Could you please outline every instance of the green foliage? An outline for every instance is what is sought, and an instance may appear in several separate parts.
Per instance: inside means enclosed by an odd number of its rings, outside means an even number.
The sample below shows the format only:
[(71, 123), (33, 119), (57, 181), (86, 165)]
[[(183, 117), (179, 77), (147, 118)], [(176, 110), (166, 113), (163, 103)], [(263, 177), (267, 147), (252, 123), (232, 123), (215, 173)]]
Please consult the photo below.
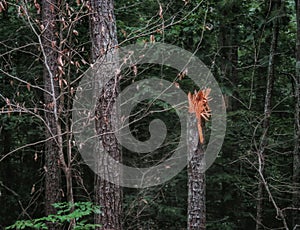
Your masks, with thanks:
[[(272, 14), (268, 15), (269, 1), (224, 0), (220, 1), (181, 1), (130, 0), (126, 1), (115, 1), (119, 45), (137, 42), (148, 42), (151, 34), (158, 41), (170, 43), (194, 52), (212, 71), (229, 103), (227, 118), (227, 129), (226, 138), (217, 160), (207, 172), (207, 229), (255, 229), (257, 178), (257, 147), (261, 139), (266, 80), (269, 58), (270, 40), (272, 33), (272, 21), (276, 15)], [(291, 181), (294, 122), (293, 77), (295, 62), (295, 23), (294, 0), (285, 1), (285, 9), (281, 21), (277, 55), (270, 127), (266, 152), (265, 176), (279, 208), (290, 207), (292, 190)], [(163, 185), (141, 190), (124, 189), (125, 229), (137, 229), (137, 222), (144, 229), (182, 229), (186, 227), (187, 187), (186, 171), (184, 171)], [(9, 156), (0, 163), (0, 182), (17, 193), (12, 193), (0, 184), (1, 193), (0, 202), (5, 208), (0, 210), (0, 227), (10, 225), (22, 212), (19, 202), (26, 206), (34, 200), (36, 204), (25, 208), (30, 216), (39, 217), (43, 209), (43, 195), (30, 194), (31, 187), (35, 182), (37, 190), (43, 190), (41, 181), (43, 166), (42, 150), (44, 144), (37, 144), (20, 150)], [(0, 69), (33, 85), (42, 87), (42, 60), (36, 37), (18, 12), (12, 0), (8, 12), (2, 15), (0, 22)], [(149, 123), (154, 119), (161, 119), (167, 125), (168, 135), (161, 148), (149, 155), (135, 154), (124, 149), (124, 164), (146, 166), (157, 164), (163, 157), (167, 157), (176, 149), (180, 133), (176, 127), (180, 125), (176, 114), (167, 103), (157, 100), (140, 102), (130, 116), (130, 128), (134, 136), (141, 141), (149, 139)], [(1, 115), (0, 120), (0, 157), (19, 147), (44, 139), (41, 121), (34, 116), (14, 113)], [(70, 54), (81, 65), (77, 68), (66, 61), (65, 65), (70, 68), (70, 77), (73, 81), (78, 77), (77, 72), (81, 73), (88, 67), (83, 64), (83, 59), (88, 62), (90, 46), (87, 15), (77, 17), (63, 32), (64, 35), (76, 29), (77, 35), (63, 43), (63, 49), (75, 51)], [(71, 206), (65, 202), (55, 205), (58, 211), (56, 215), (17, 222), (8, 228), (33, 228), (44, 229), (48, 220), (64, 225), (72, 219), (78, 219), (76, 229), (87, 229), (95, 226), (82, 219), (93, 213), (92, 206), (76, 203), (74, 212), (70, 212)], [(15, 104), (23, 105), (33, 111), (37, 105), (37, 115), (42, 115), (42, 91), (32, 88), (28, 90), (27, 85), (0, 72), (0, 94)], [(140, 79), (162, 78), (172, 82), (178, 73), (169, 67), (147, 66), (140, 69), (136, 77), (133, 72), (123, 78), (121, 89)], [(264, 216), (266, 228), (274, 229), (282, 226), (276, 220), (274, 210), (266, 198), (264, 206)], [(93, 174), (84, 173), (82, 163), (75, 171), (82, 175), (89, 174), (82, 180), (90, 192), (93, 188), (89, 187), (93, 182)], [(176, 83), (186, 92), (194, 90), (195, 85), (186, 77)], [(237, 47), (238, 64), (233, 63), (230, 56), (233, 52), (233, 47)], [(74, 2), (68, 2), (76, 13), (81, 8)], [(6, 101), (0, 98), (0, 109), (7, 109)], [(81, 192), (76, 184), (74, 194), (79, 197)], [(160, 3), (163, 10), (163, 19), (159, 15)], [(237, 75), (232, 75), (231, 68), (237, 68)], [(35, 152), (38, 156), (37, 162), (33, 161)], [(145, 109), (150, 103), (149, 112)]]
[(101, 225), (87, 223), (87, 220), (82, 219), (85, 217), (86, 218), (94, 213), (99, 214), (100, 212), (100, 208), (94, 205), (90, 202), (77, 202), (73, 204), (65, 202), (63, 203), (57, 203), (52, 205), (57, 209), (57, 214), (31, 220), (22, 220), (18, 221), (14, 224), (5, 229), (23, 229), (27, 228), (42, 229), (48, 229), (47, 222), (55, 223), (62, 226), (67, 223), (69, 223), (73, 220), (75, 220), (76, 224), (74, 228), (75, 230), (90, 229), (95, 229), (95, 227), (100, 227)]

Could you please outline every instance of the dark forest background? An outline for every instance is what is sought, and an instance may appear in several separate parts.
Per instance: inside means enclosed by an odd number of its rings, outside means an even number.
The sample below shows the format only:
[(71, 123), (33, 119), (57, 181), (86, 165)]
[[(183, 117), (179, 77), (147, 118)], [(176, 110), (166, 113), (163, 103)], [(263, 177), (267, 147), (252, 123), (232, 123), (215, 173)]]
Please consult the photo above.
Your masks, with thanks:
[[(219, 83), (226, 103), (227, 117), (227, 128), (224, 144), (215, 162), (206, 172), (206, 228), (218, 230), (243, 229), (300, 229), (300, 203), (299, 106), (300, 64), (300, 50), (299, 25), (295, 1), (289, 0), (252, 1), (240, 0), (178, 0), (174, 1), (129, 0), (114, 2), (114, 11), (118, 43), (120, 46), (134, 43), (149, 44), (156, 42), (169, 43), (192, 52), (204, 62)], [(17, 221), (43, 217), (49, 213), (45, 209), (45, 194), (47, 189), (45, 177), (46, 152), (45, 147), (47, 140), (44, 116), (47, 107), (45, 100), (44, 55), (41, 44), (45, 44), (41, 11), (44, 6), (40, 1), (12, 0), (0, 0), (0, 229), (13, 224)], [(57, 80), (60, 91), (60, 103), (63, 107), (60, 116), (62, 131), (62, 151), (66, 160), (66, 168), (72, 171), (69, 179), (63, 168), (60, 172), (60, 185), (57, 191), (62, 202), (95, 202), (94, 174), (81, 158), (69, 129), (72, 103), (79, 77), (88, 69), (93, 61), (90, 22), (90, 7), (87, 1), (59, 1), (55, 17), (57, 31), (53, 35), (58, 41), (55, 45), (58, 54), (54, 60), (58, 66)], [(123, 188), (122, 221), (123, 229), (186, 229), (188, 202), (188, 175), (186, 169), (169, 181), (159, 186), (142, 189)], [(144, 164), (149, 165), (175, 150), (181, 130), (174, 129), (167, 136), (163, 145), (146, 159), (123, 148), (123, 161), (130, 165)], [(131, 116), (133, 136), (146, 141), (149, 137), (148, 124), (155, 118), (162, 119), (170, 131), (180, 123), (173, 110), (139, 118), (139, 114)], [(177, 75), (172, 68), (153, 66), (140, 67), (138, 74), (130, 74), (119, 82), (121, 90), (134, 81), (142, 79), (160, 78), (173, 81)], [(186, 92), (196, 89), (187, 77), (175, 82)], [(167, 106), (163, 102), (153, 103), (151, 109), (156, 111)], [(91, 215), (85, 218), (91, 223), (94, 219)], [(143, 110), (142, 102), (135, 110)], [(134, 73), (133, 68), (127, 72)]]

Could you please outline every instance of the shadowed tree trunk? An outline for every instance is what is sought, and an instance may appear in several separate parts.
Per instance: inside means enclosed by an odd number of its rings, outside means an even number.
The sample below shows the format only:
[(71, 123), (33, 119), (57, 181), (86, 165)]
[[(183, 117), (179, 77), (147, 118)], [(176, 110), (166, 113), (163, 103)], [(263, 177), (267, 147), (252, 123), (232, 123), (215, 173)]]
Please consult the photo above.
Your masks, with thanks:
[[(293, 185), (294, 189), (293, 194), (293, 208), (300, 209), (300, 0), (295, 0), (296, 6), (296, 20), (297, 26), (296, 51), (296, 66), (295, 87), (295, 102), (296, 100), (295, 107), (295, 138), (293, 164)], [(293, 229), (300, 229), (300, 211), (294, 211), (293, 216)]]
[(197, 122), (194, 114), (189, 115), (188, 126), (188, 155), (189, 159), (191, 159), (188, 163), (188, 217), (188, 230), (202, 230), (206, 229), (206, 204), (205, 206), (206, 195), (205, 193), (206, 187), (204, 168), (205, 169), (204, 151), (199, 141), (197, 129), (193, 128)]
[(238, 75), (238, 40), (236, 35), (239, 34), (239, 30), (238, 23), (240, 23), (230, 16), (233, 14), (230, 12), (237, 12), (241, 10), (240, 8), (239, 1), (234, 0), (236, 1), (232, 1), (232, 5), (224, 6), (220, 11), (223, 20), (220, 21), (219, 36), (219, 41), (221, 61), (220, 65), (221, 71), (221, 80), (223, 81), (224, 85), (231, 89), (232, 89), (232, 95), (225, 95), (226, 106), (228, 111), (235, 111), (237, 108), (237, 102), (236, 98), (238, 98), (238, 92), (236, 88), (239, 82)]
[[(263, 211), (264, 189), (265, 185), (263, 179), (261, 178), (264, 174), (265, 162), (265, 150), (268, 144), (267, 142), (268, 136), (268, 131), (270, 126), (271, 106), (275, 73), (275, 62), (277, 49), (279, 30), (279, 22), (278, 18), (274, 18), (273, 21), (272, 33), (272, 37), (270, 49), (268, 70), (267, 75), (267, 81), (265, 98), (263, 128), (259, 148), (257, 151), (258, 161), (259, 165), (258, 166), (259, 174), (258, 191), (257, 195), (256, 216), (256, 230), (263, 229)], [(281, 4), (281, 0), (277, 0), (273, 2), (271, 7), (274, 12), (279, 11)]]
[[(53, 214), (55, 213), (55, 208), (51, 205), (60, 201), (60, 180), (59, 157), (59, 147), (58, 128), (57, 124), (58, 120), (58, 105), (59, 87), (57, 73), (57, 38), (56, 33), (57, 29), (56, 20), (57, 0), (48, 0), (46, 1), (42, 1), (42, 21), (44, 29), (42, 36), (42, 42), (41, 46), (44, 58), (44, 68), (43, 72), (44, 88), (47, 92), (44, 93), (45, 119), (47, 126), (45, 130), (46, 141), (45, 144), (45, 209), (46, 215)], [(54, 224), (48, 224), (49, 229), (60, 229)]]
[[(224, 92), (224, 98), (226, 106), (226, 110), (229, 112), (233, 111), (237, 111), (239, 104), (237, 98), (239, 98), (239, 91), (238, 87), (240, 79), (239, 80), (238, 65), (238, 50), (239, 40), (238, 35), (240, 32), (239, 26), (240, 22), (239, 20), (235, 20), (237, 16), (233, 16), (232, 12), (238, 12), (242, 10), (242, 6), (239, 1), (235, 0), (234, 1), (230, 1), (223, 7), (221, 7), (220, 12), (221, 17), (219, 31), (219, 41), (221, 62), (220, 64), (221, 76), (220, 81), (224, 82), (222, 85), (229, 90), (230, 93)], [(220, 216), (227, 216), (229, 212), (231, 212), (231, 208), (230, 200), (225, 200), (225, 196), (223, 196), (220, 205), (218, 212)], [(227, 146), (228, 150), (223, 151), (222, 154), (226, 160), (230, 161), (235, 158), (234, 153), (234, 149), (238, 149), (238, 142), (229, 146), (231, 147)], [(221, 190), (222, 194), (226, 194), (233, 185), (229, 182), (224, 179), (221, 183)]]
[[(91, 29), (92, 51), (93, 62), (101, 60), (101, 76), (99, 76), (100, 85), (103, 85), (103, 90), (101, 91), (96, 110), (96, 129), (100, 139), (103, 149), (115, 160), (120, 162), (122, 157), (121, 152), (112, 125), (113, 120), (116, 119), (116, 113), (113, 109), (119, 90), (119, 77), (117, 73), (118, 64), (117, 47), (117, 38), (116, 25), (114, 11), (113, 0), (91, 0), (91, 10), (90, 23)], [(120, 177), (120, 173), (119, 169), (109, 163), (107, 159), (101, 159), (100, 165), (97, 170), (113, 179), (115, 183), (111, 183), (96, 175), (95, 178), (95, 202), (101, 206), (101, 214), (95, 215), (95, 223), (103, 226), (99, 229), (113, 229), (117, 230), (122, 229), (121, 219), (122, 213), (122, 190), (118, 184)], [(106, 79), (111, 76), (111, 79)]]

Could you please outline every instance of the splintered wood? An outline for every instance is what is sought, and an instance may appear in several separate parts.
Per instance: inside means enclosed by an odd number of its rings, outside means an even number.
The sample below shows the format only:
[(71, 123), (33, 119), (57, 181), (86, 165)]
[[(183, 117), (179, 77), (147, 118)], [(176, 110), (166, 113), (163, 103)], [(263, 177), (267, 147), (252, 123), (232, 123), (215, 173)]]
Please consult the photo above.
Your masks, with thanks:
[(211, 89), (207, 87), (207, 89), (196, 91), (193, 94), (189, 92), (188, 95), (189, 109), (189, 113), (195, 113), (197, 121), (197, 124), (200, 142), (202, 144), (204, 143), (204, 139), (202, 127), (202, 123), (204, 120), (208, 121), (208, 120), (211, 115), (211, 111), (208, 102), (211, 99), (207, 96), (210, 94)]

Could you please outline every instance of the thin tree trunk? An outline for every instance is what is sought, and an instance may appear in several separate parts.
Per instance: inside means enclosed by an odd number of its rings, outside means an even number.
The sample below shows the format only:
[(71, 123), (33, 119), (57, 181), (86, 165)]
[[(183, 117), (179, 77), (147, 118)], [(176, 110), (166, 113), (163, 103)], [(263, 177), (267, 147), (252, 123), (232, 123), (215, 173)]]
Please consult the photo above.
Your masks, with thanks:
[[(257, 211), (256, 216), (256, 230), (263, 229), (263, 211), (264, 189), (264, 182), (260, 175), (264, 175), (265, 161), (264, 162), (265, 154), (265, 148), (267, 147), (268, 131), (270, 126), (271, 106), (272, 97), (274, 81), (275, 69), (275, 60), (276, 56), (278, 39), (279, 29), (279, 22), (277, 18), (273, 20), (272, 39), (270, 49), (269, 61), (267, 77), (266, 93), (265, 98), (264, 112), (263, 129), (259, 148), (257, 152), (259, 165), (258, 169), (259, 171), (259, 178), (257, 198), (256, 211)], [(281, 4), (281, 0), (277, 0), (277, 2), (274, 1), (273, 10), (278, 10)]]
[(237, 84), (238, 80), (238, 49), (236, 35), (238, 32), (237, 26), (237, 22), (232, 20), (230, 21), (226, 21), (228, 17), (228, 12), (235, 11), (233, 12), (239, 11), (239, 7), (233, 6), (229, 8), (224, 8), (221, 12), (222, 16), (225, 20), (220, 23), (220, 32), (219, 41), (221, 60), (220, 67), (221, 65), (221, 74), (222, 74), (221, 78), (225, 84), (230, 84), (229, 87), (233, 89), (232, 96), (225, 95), (226, 105), (228, 111), (235, 111), (237, 107), (237, 101), (233, 98), (236, 98), (238, 93), (235, 88)]
[[(241, 10), (239, 5), (235, 2), (232, 6), (223, 7), (220, 11), (222, 19), (220, 22), (220, 27), (219, 29), (220, 33), (219, 40), (221, 63), (221, 80), (225, 82), (223, 84), (232, 90), (231, 94), (224, 94), (225, 105), (228, 112), (232, 111), (236, 111), (238, 108), (238, 93), (237, 86), (239, 81), (238, 76), (238, 39), (236, 35), (239, 33), (238, 23), (241, 23), (230, 16), (231, 12), (237, 12)], [(218, 211), (218, 215), (225, 216), (229, 213), (231, 208), (225, 200), (224, 196)], [(221, 189), (222, 193), (228, 192), (228, 187), (233, 186), (226, 180), (221, 181)], [(224, 159), (231, 160), (235, 157), (233, 151), (225, 151), (221, 154), (224, 156)], [(232, 149), (239, 147), (234, 145), (229, 148)]]
[(205, 169), (204, 151), (199, 141), (197, 129), (193, 128), (197, 122), (194, 114), (189, 115), (188, 128), (188, 142), (189, 140), (188, 149), (188, 155), (189, 159), (191, 159), (188, 163), (188, 225), (187, 230), (202, 230), (206, 229), (206, 204), (205, 206), (206, 195), (205, 191), (206, 187), (204, 168)]
[[(297, 27), (296, 50), (296, 64), (295, 87), (295, 139), (293, 157), (293, 189), (294, 187), (293, 196), (293, 207), (300, 210), (300, 0), (295, 0), (296, 6), (296, 22)], [(295, 211), (293, 214), (293, 228), (295, 229), (300, 228), (300, 211)]]
[[(239, 81), (238, 64), (239, 60), (238, 51), (238, 47), (236, 39), (233, 39), (232, 44), (231, 53), (230, 57), (232, 65), (232, 70), (231, 81), (234, 86), (237, 86)], [(235, 90), (233, 92), (233, 97), (235, 97), (231, 100), (231, 104), (230, 106), (233, 112), (237, 110), (237, 100), (234, 98), (238, 98), (238, 92), (239, 91)]]
[[(47, 140), (45, 143), (45, 211), (46, 215), (55, 214), (55, 208), (51, 205), (60, 201), (60, 180), (59, 157), (59, 143), (57, 121), (58, 123), (58, 103), (59, 87), (57, 75), (57, 54), (56, 50), (57, 38), (55, 34), (57, 30), (56, 20), (57, 0), (42, 1), (42, 21), (44, 29), (42, 36), (42, 48), (44, 59), (44, 70), (43, 72), (44, 88), (48, 93), (44, 93), (45, 119), (47, 126), (45, 129), (45, 135)], [(48, 223), (49, 229), (60, 229), (54, 224)]]
[[(91, 10), (90, 23), (91, 29), (92, 51), (93, 62), (100, 58), (103, 65), (101, 76), (99, 80), (101, 81), (100, 85), (103, 85), (106, 79), (105, 78), (112, 76), (112, 73), (116, 73), (118, 67), (118, 58), (116, 49), (117, 43), (117, 37), (115, 17), (114, 13), (113, 0), (91, 0)], [(112, 165), (108, 162), (101, 162), (99, 171), (113, 179), (115, 183), (111, 183), (96, 175), (95, 178), (95, 202), (101, 206), (101, 214), (95, 214), (95, 223), (103, 226), (99, 229), (113, 229), (118, 230), (122, 229), (121, 219), (122, 215), (122, 190), (117, 182), (120, 180), (120, 171), (116, 166)], [(116, 119), (116, 111), (112, 110), (117, 97), (119, 89), (119, 78), (118, 74), (115, 74), (104, 86), (99, 99), (96, 110), (96, 126), (97, 134), (100, 136), (101, 144), (106, 152), (117, 161), (121, 162), (122, 158), (121, 153), (112, 125), (113, 119)]]
[[(68, 204), (74, 204), (73, 185), (72, 166), (72, 146), (71, 142), (72, 138), (71, 126), (72, 128), (70, 117), (71, 108), (72, 100), (72, 96), (70, 95), (71, 89), (69, 83), (68, 85), (67, 91), (63, 84), (58, 84), (60, 85), (59, 106), (59, 110), (58, 114), (60, 121), (59, 119), (57, 123), (58, 134), (58, 138), (60, 166), (64, 173), (66, 184), (66, 196)], [(59, 82), (62, 82), (65, 74), (63, 70), (64, 66), (62, 59), (66, 58), (69, 63), (67, 76), (66, 80), (70, 83), (71, 82), (70, 75), (70, 68), (71, 64), (67, 56), (63, 56), (64, 50), (65, 40), (63, 30), (64, 32), (64, 27), (63, 23), (60, 23), (59, 34), (59, 44), (58, 49), (59, 55), (58, 59), (62, 61), (58, 62), (59, 65), (59, 75), (58, 73)], [(68, 230), (74, 229), (76, 222), (75, 218), (70, 220)], [(60, 120), (64, 120), (65, 119), (64, 123), (65, 125), (64, 132), (65, 130), (67, 135), (63, 135), (62, 128)], [(63, 21), (63, 13), (64, 12), (60, 11), (57, 17), (58, 17), (59, 22)], [(65, 4), (64, 0), (59, 2), (60, 9), (64, 9)], [(64, 154), (64, 147), (63, 143), (67, 143), (66, 148), (66, 154)], [(70, 212), (74, 212), (74, 207), (71, 207)], [(65, 116), (61, 115), (63, 110), (66, 115)], [(66, 103), (65, 95), (68, 95)]]

